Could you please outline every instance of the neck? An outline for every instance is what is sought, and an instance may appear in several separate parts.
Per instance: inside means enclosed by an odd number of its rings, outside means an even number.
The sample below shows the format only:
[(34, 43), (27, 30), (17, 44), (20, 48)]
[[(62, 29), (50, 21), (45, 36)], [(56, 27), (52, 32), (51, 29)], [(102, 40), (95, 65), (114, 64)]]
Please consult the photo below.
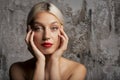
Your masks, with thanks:
[(45, 62), (47, 65), (50, 61), (51, 55), (45, 55)]
[(45, 66), (46, 70), (48, 68), (50, 68), (51, 62), (51, 54), (49, 55), (45, 55)]

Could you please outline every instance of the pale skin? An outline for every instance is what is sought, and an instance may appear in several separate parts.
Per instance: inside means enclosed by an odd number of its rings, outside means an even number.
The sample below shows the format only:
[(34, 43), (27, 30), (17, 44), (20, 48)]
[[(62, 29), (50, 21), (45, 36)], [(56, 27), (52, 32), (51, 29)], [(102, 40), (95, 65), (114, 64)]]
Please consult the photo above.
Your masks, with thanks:
[[(63, 29), (63, 25), (61, 25), (58, 19), (53, 15), (47, 12), (43, 12), (36, 14), (34, 21), (33, 27), (29, 25), (29, 30), (26, 36), (25, 40), (28, 46), (30, 51), (34, 57), (31, 59), (24, 62), (21, 62), (13, 64), (10, 69), (10, 79), (13, 80), (84, 80), (86, 75), (86, 70), (85, 66), (81, 64), (67, 59), (63, 57), (62, 56), (62, 55), (67, 48), (68, 41), (68, 37), (66, 34)], [(52, 47), (48, 48), (46, 48), (40, 45), (41, 44), (45, 42), (49, 42), (53, 44)], [(35, 26), (35, 30), (34, 28)]]

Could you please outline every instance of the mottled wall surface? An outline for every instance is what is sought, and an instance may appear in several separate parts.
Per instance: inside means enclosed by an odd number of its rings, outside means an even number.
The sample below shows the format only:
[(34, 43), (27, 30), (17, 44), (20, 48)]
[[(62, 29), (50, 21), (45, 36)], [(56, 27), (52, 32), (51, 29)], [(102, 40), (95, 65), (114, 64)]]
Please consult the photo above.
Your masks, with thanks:
[[(74, 60), (83, 64), (87, 67), (87, 75), (86, 80), (120, 80), (120, 0), (50, 0), (48, 1), (52, 2), (61, 9), (65, 17), (65, 30), (68, 35), (70, 39), (69, 40), (68, 50), (65, 52), (64, 56), (67, 58)], [(28, 59), (32, 57), (30, 53), (27, 51), (27, 47), (24, 41), (24, 40), (26, 33), (26, 21), (27, 15), (31, 7), (36, 3), (43, 0), (0, 0), (0, 52), (0, 80), (9, 80), (8, 74), (9, 72), (9, 68), (12, 63), (19, 61), (23, 61)]]

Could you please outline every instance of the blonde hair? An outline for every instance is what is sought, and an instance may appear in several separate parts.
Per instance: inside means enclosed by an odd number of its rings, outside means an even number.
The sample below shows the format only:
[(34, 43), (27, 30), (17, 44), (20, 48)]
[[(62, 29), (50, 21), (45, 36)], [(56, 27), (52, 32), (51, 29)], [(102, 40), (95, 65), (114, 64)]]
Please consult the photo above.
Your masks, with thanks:
[(36, 4), (35, 4), (30, 11), (28, 15), (27, 22), (27, 26), (32, 24), (33, 21), (35, 16), (38, 12), (46, 11), (52, 14), (57, 18), (58, 18), (58, 19), (63, 26), (64, 22), (63, 16), (61, 12), (56, 6), (51, 3), (47, 2), (40, 2)]

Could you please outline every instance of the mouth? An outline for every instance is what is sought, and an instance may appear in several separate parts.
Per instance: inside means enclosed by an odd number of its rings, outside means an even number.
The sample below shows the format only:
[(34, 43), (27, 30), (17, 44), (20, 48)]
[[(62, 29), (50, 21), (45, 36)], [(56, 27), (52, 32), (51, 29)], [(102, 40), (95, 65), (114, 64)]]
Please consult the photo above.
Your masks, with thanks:
[(49, 42), (44, 42), (46, 43), (42, 43), (41, 45), (46, 48), (48, 48), (52, 47), (53, 44)]

